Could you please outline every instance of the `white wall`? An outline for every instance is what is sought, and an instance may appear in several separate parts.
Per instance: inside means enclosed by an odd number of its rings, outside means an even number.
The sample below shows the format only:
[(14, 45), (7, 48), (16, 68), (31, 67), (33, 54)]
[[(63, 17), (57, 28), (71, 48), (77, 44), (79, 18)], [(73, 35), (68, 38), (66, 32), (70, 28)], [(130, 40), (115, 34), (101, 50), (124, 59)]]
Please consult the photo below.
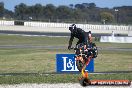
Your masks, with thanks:
[(8, 21), (0, 20), (0, 25), (11, 26), (15, 25), (14, 24), (14, 21)]
[[(117, 33), (121, 34), (119, 33), (128, 34), (128, 30), (132, 30), (132, 26), (128, 26), (120, 25), (121, 26), (115, 25), (100, 25), (86, 24), (77, 24), (76, 23), (77, 27), (81, 28), (86, 31), (89, 31), (90, 30), (94, 33), (112, 33), (110, 32), (114, 31), (116, 35), (117, 34), (119, 34)], [(51, 28), (67, 28), (68, 30), (68, 27), (72, 24), (66, 23), (53, 23), (39, 22), (26, 22), (25, 21), (24, 26), (31, 27), (36, 27)]]
[(128, 32), (128, 36), (132, 36), (132, 30), (129, 30)]
[[(40, 22), (24, 22), (24, 24), (23, 28), (21, 27), (22, 30), (20, 31), (26, 31), (24, 30), (29, 31), (29, 30), (32, 31), (39, 31), (37, 30), (41, 31), (39, 30), (40, 28), (43, 33), (45, 31), (48, 32), (46, 31), (53, 32), (51, 31), (56, 32), (67, 32), (69, 31), (68, 28), (71, 24), (67, 23), (56, 23)], [(121, 26), (115, 25), (101, 25), (85, 24), (77, 24), (76, 23), (77, 27), (81, 28), (86, 31), (90, 31), (89, 30), (93, 32), (91, 33), (112, 33), (113, 30), (115, 34), (128, 34), (129, 31), (132, 31), (132, 26), (128, 26), (120, 25)], [(14, 26), (14, 21), (2, 21), (2, 19), (0, 22), (0, 26), (4, 28), (6, 28), (8, 28), (3, 26), (7, 26)], [(11, 27), (13, 28), (11, 30), (15, 29), (16, 31), (16, 28), (15, 28)], [(3, 31), (4, 29), (0, 28), (0, 30), (2, 29)], [(18, 26), (17, 27), (18, 29)], [(5, 29), (6, 30), (8, 29)]]
[(105, 42), (118, 43), (132, 43), (132, 37), (120, 37), (108, 36), (101, 36), (100, 42)]

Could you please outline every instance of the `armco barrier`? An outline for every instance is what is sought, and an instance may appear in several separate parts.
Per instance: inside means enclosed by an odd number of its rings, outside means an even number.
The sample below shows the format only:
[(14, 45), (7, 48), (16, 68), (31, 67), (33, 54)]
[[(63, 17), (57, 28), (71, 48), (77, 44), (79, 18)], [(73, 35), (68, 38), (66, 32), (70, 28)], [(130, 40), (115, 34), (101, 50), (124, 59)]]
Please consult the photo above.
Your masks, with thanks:
[[(66, 73), (75, 72), (79, 72), (77, 68), (75, 58), (74, 59), (75, 54), (56, 54), (56, 72), (61, 73)], [(94, 59), (92, 59), (86, 69), (88, 72), (94, 72)]]

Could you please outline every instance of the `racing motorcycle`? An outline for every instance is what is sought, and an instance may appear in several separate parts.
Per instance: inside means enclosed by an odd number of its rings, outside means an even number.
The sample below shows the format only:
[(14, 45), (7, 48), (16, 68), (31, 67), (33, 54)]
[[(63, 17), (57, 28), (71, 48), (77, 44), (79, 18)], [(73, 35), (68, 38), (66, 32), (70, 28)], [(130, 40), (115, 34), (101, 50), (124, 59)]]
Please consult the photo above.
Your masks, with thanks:
[[(98, 53), (97, 47), (96, 47), (95, 43), (94, 43), (90, 42), (92, 43), (87, 44), (89, 45), (79, 44), (74, 48), (75, 56), (77, 67), (79, 71), (80, 73), (81, 71), (82, 77), (83, 81), (81, 80), (82, 84), (81, 82), (82, 85), (88, 83), (90, 84), (90, 80), (88, 78), (88, 72), (85, 71), (86, 66), (88, 65), (91, 60), (92, 59), (97, 57)], [(84, 83), (85, 82), (87, 83)]]
[(84, 67), (85, 63), (86, 65), (90, 64), (87, 62), (90, 61), (92, 59), (97, 57), (98, 53), (97, 47), (96, 47), (95, 43), (93, 43), (89, 44), (88, 46), (86, 46), (83, 44), (78, 44), (74, 49), (76, 61), (78, 70), (81, 72), (83, 67)]

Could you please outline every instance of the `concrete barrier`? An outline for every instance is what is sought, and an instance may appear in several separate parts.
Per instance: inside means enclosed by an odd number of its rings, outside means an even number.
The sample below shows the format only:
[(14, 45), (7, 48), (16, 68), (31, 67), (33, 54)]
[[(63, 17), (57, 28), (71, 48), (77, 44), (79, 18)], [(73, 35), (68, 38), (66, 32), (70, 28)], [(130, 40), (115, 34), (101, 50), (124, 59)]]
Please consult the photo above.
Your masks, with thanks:
[(14, 24), (14, 21), (9, 21), (1, 20), (0, 23), (0, 25), (11, 26), (15, 25)]
[(120, 37), (108, 36), (101, 36), (100, 42), (105, 42), (118, 43), (132, 43), (132, 37)]
[[(69, 32), (68, 27), (72, 24), (68, 23), (57, 23), (51, 22), (53, 23), (43, 22), (24, 22), (24, 26), (23, 27), (21, 26), (10, 27), (12, 26), (14, 26), (14, 21), (5, 21), (1, 20), (0, 23), (0, 28), (1, 26), (0, 30), (8, 30), (17, 31), (15, 30), (21, 31), (19, 30), (24, 31), (31, 31), (46, 32)], [(128, 34), (129, 31), (132, 31), (132, 26), (116, 25), (101, 25), (85, 24), (77, 24), (76, 23), (77, 27), (81, 28), (87, 32), (90, 31), (92, 31), (92, 33), (111, 33), (113, 30), (115, 33), (116, 34)], [(3, 27), (5, 26), (9, 26), (9, 27)]]

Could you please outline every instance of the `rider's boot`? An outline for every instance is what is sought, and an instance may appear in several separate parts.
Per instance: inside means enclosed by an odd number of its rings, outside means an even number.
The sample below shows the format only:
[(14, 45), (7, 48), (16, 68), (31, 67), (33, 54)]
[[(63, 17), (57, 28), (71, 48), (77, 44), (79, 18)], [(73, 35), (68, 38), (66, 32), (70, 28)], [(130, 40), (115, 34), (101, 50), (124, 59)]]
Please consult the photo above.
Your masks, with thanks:
[(83, 67), (81, 74), (82, 72), (82, 77), (78, 80), (85, 80), (86, 83), (91, 84), (91, 82), (89, 78), (88, 77), (88, 72), (85, 71)]

